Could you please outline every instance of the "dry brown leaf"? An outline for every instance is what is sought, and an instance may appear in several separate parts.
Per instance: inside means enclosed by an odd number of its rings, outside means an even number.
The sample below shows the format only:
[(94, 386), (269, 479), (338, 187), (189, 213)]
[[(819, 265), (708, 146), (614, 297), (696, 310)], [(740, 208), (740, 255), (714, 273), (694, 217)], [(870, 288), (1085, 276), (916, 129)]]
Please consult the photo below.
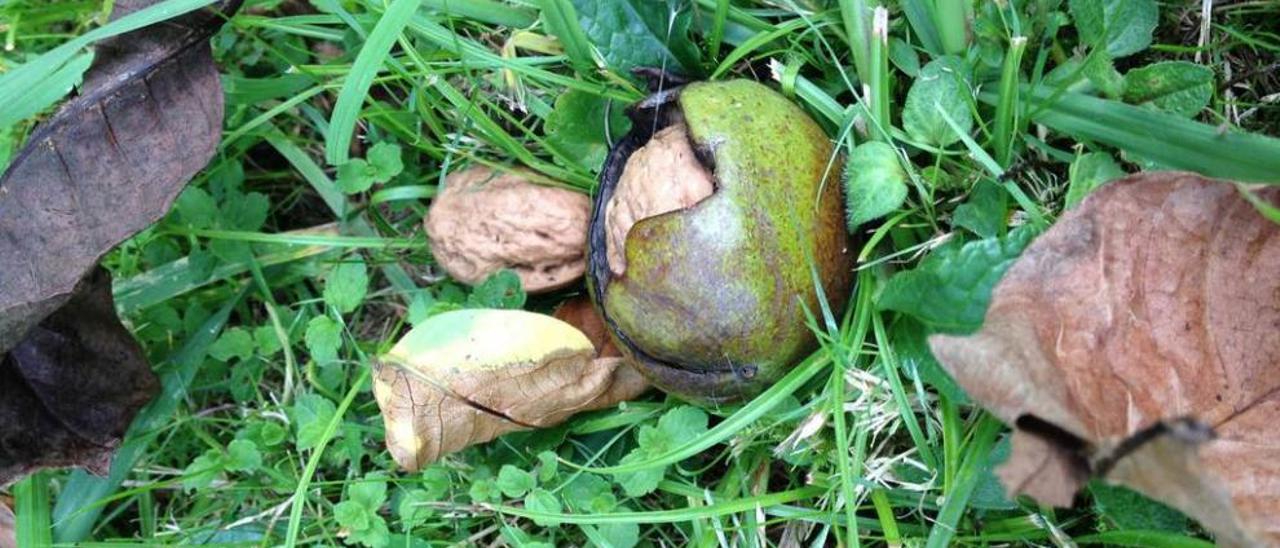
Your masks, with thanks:
[(514, 270), (528, 293), (541, 293), (565, 287), (579, 280), (585, 272), (586, 237), (591, 207), (589, 198), (581, 192), (537, 184), (518, 172), (499, 172), (482, 166), (450, 173), (440, 194), (434, 198), (425, 222), (432, 253), (442, 268), (458, 281), (475, 285), (504, 267)]
[(17, 544), (15, 522), (15, 517), (11, 509), (12, 501), (8, 500), (4, 497), (0, 497), (0, 548), (17, 548)]
[(621, 358), (595, 358), (596, 350), (587, 336), (568, 324), (550, 316), (519, 310), (454, 310), (430, 318), (412, 329), (393, 349), (377, 361), (373, 390), (385, 421), (387, 447), (399, 465), (412, 472), (435, 461), (441, 456), (516, 430), (554, 426), (580, 411), (605, 408), (638, 395), (649, 387), (642, 377)]
[[(982, 330), (970, 337), (936, 335), (930, 340), (934, 353), (971, 396), (1008, 423), (1016, 425), (1011, 456), (999, 473), (1009, 491), (1065, 507), (1092, 472), (1169, 504), (1199, 520), (1224, 545), (1280, 545), (1280, 226), (1265, 219), (1231, 185), (1184, 173), (1150, 173), (1133, 176), (1100, 189), (1031, 245), (996, 288)], [(1271, 203), (1280, 203), (1280, 190), (1270, 189), (1257, 194)]]
[(592, 343), (596, 350), (596, 357), (600, 358), (621, 357), (621, 353), (613, 343), (606, 326), (598, 310), (589, 297), (583, 295), (564, 301), (554, 310), (552, 316), (569, 324), (581, 331)]

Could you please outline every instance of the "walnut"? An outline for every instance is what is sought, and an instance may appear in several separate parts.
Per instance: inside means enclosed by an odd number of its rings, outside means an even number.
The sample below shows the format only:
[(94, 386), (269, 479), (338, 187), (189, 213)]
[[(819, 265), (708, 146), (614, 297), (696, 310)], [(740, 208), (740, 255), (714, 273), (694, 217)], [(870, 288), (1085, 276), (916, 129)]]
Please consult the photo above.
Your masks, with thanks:
[(434, 199), (425, 222), (433, 253), (440, 266), (458, 281), (469, 284), (479, 283), (491, 274), (503, 268), (515, 270), (528, 293), (545, 292), (565, 287), (577, 281), (584, 274), (586, 241), (591, 207), (589, 198), (584, 194), (565, 189), (536, 184), (520, 174), (499, 172), (485, 167), (475, 167), (448, 175), (443, 189)]
[(693, 206), (714, 192), (714, 183), (711, 175), (695, 156), (688, 134), (687, 127), (682, 121), (661, 129), (651, 140), (629, 157), (607, 209), (606, 220), (607, 235), (606, 246), (609, 267), (614, 275), (621, 276), (626, 270), (625, 244), (627, 235), (633, 225), (640, 220)]

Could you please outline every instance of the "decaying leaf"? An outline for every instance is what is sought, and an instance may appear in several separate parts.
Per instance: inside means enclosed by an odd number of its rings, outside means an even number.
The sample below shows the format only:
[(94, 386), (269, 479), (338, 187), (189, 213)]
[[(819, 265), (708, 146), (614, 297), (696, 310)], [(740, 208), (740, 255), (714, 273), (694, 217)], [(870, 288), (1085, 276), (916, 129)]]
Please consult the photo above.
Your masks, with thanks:
[(614, 345), (602, 317), (588, 296), (582, 295), (562, 302), (552, 313), (553, 317), (565, 322), (581, 331), (591, 342), (596, 350), (596, 358), (621, 357), (621, 353)]
[[(220, 136), (223, 102), (221, 85), (207, 40), (226, 17), (220, 12), (201, 10), (182, 17), (102, 41), (78, 95), (65, 103), (50, 119), (38, 127), (0, 180), (0, 320), (0, 349), (10, 349), (27, 330), (65, 302), (80, 279), (112, 247), (162, 217), (187, 181), (211, 159)], [(114, 17), (143, 8), (154, 0), (119, 0)]]
[(641, 376), (620, 358), (595, 358), (596, 351), (588, 337), (570, 325), (551, 316), (518, 310), (466, 309), (433, 316), (410, 331), (377, 363), (373, 389), (385, 422), (387, 446), (398, 464), (411, 472), (435, 461), (441, 456), (513, 431), (554, 426), (577, 412), (608, 407), (641, 394), (648, 386)]
[[(102, 41), (79, 92), (38, 128), (0, 179), (0, 357), (0, 485), (27, 470), (43, 466), (102, 465), (135, 412), (154, 391), (156, 382), (130, 334), (120, 326), (110, 305), (110, 283), (105, 273), (92, 273), (101, 255), (161, 217), (186, 183), (212, 156), (220, 137), (223, 98), (218, 74), (212, 60), (209, 39), (240, 1), (228, 0), (218, 9), (206, 9)], [(118, 0), (113, 18), (148, 6), (154, 0)]]
[(0, 496), (0, 548), (17, 548), (17, 543), (14, 516), (11, 507), (12, 501)]
[(105, 473), (112, 453), (136, 413), (159, 388), (139, 345), (116, 317), (111, 294), (110, 276), (103, 269), (95, 269), (78, 287), (70, 301), (29, 331), (26, 337), (0, 360), (0, 485), (40, 467), (84, 466), (92, 471)]
[[(1012, 454), (999, 473), (1008, 490), (1057, 505), (1067, 505), (1089, 475), (1100, 475), (1167, 503), (1199, 520), (1224, 545), (1280, 545), (1280, 226), (1262, 217), (1231, 185), (1183, 173), (1146, 173), (1123, 179), (1098, 190), (1029, 247), (996, 288), (983, 328), (971, 337), (933, 336), (930, 343), (938, 358), (970, 395), (1015, 428)], [(1269, 189), (1258, 194), (1264, 200), (1280, 204), (1280, 190)]]

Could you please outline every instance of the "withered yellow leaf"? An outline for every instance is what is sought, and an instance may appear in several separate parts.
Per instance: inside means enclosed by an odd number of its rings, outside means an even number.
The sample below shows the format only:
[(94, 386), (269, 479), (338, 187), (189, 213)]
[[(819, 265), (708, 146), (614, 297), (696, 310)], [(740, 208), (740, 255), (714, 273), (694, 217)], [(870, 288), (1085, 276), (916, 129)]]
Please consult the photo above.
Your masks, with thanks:
[(377, 361), (373, 389), (385, 421), (387, 446), (398, 464), (408, 470), (416, 470), (452, 452), (515, 430), (554, 426), (580, 411), (603, 408), (638, 395), (648, 387), (643, 378), (620, 358), (595, 359), (596, 348), (580, 330), (554, 317), (525, 311), (468, 309), (438, 314), (419, 324)]

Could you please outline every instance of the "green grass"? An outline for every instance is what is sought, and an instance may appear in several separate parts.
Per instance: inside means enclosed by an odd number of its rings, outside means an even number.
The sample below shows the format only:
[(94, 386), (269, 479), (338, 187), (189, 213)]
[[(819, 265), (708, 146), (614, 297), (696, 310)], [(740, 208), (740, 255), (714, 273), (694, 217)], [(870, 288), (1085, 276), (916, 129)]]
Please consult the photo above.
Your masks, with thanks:
[[(888, 1), (887, 37), (875, 33), (873, 0), (686, 0), (601, 3), (572, 0), (319, 0), (312, 2), (252, 0), (212, 42), (228, 89), (224, 133), (217, 155), (171, 215), (107, 256), (120, 308), (164, 382), (164, 393), (139, 416), (106, 478), (75, 471), (44, 472), (12, 487), (20, 538), (29, 543), (94, 541), (153, 544), (450, 546), (457, 545), (779, 545), (793, 538), (808, 546), (1041, 544), (1203, 546), (1199, 526), (1151, 501), (1098, 488), (1086, 492), (1075, 509), (1051, 509), (1004, 497), (991, 469), (1007, 451), (1006, 430), (950, 385), (921, 342), (937, 318), (878, 309), (879, 296), (896, 276), (962, 243), (1002, 237), (1021, 224), (1044, 226), (1062, 212), (1066, 193), (1097, 186), (1080, 165), (1106, 157), (1126, 172), (1173, 167), (1256, 182), (1280, 182), (1280, 109), (1275, 72), (1254, 70), (1280, 61), (1280, 35), (1260, 22), (1280, 17), (1280, 5), (1255, 2), (1219, 5), (1202, 48), (1198, 3), (1164, 2), (1150, 45), (1115, 60), (1074, 26), (1065, 0), (966, 3), (950, 0)], [(495, 305), (492, 286), (478, 291), (449, 280), (434, 265), (420, 221), (445, 174), (467, 165), (525, 165), (548, 183), (591, 192), (605, 145), (623, 131), (603, 120), (645, 94), (626, 67), (655, 64), (687, 75), (767, 79), (811, 113), (845, 152), (870, 139), (890, 142), (902, 152), (910, 193), (896, 211), (859, 229), (857, 287), (846, 311), (810, 310), (822, 347), (758, 398), (738, 405), (695, 412), (657, 393), (612, 409), (584, 414), (557, 428), (515, 434), (454, 454), (420, 473), (400, 473), (383, 447), (383, 425), (369, 389), (370, 361), (422, 317), (463, 306)], [(90, 42), (209, 2), (176, 0), (106, 25), (107, 2), (0, 1), (0, 167), (7, 165), (51, 106), (79, 77)], [(1107, 78), (1162, 61), (1196, 62), (1214, 73), (1207, 87), (1139, 106), (1106, 95)], [(398, 147), (403, 168), (355, 192), (340, 166), (367, 158), (374, 145)], [(970, 72), (928, 88), (914, 75), (949, 52)], [(642, 449), (638, 432), (677, 426), (695, 434)], [(518, 300), (526, 308), (546, 312), (579, 288)], [(653, 17), (622, 29), (601, 25), (645, 13)]]

